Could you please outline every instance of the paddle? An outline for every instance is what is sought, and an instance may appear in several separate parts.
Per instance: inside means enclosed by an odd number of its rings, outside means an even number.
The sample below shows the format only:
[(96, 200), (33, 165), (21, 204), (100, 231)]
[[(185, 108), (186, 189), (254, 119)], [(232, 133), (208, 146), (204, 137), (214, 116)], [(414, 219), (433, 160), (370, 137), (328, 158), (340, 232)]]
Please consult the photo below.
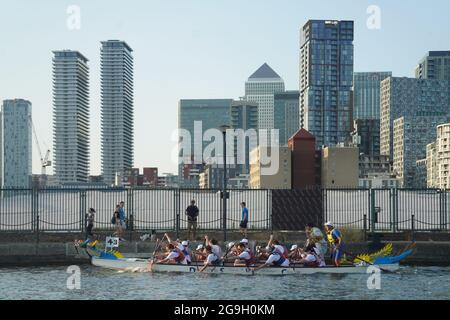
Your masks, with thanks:
[(229, 243), (227, 247), (227, 250), (225, 254), (222, 258), (222, 266), (226, 265), (225, 264), (225, 260), (228, 254), (231, 250), (231, 249), (235, 247), (235, 244), (234, 243), (230, 246), (231, 243)]
[(347, 252), (343, 251), (343, 253), (350, 256), (354, 258), (354, 260), (352, 261), (359, 260), (368, 264), (372, 266), (376, 266), (377, 267), (382, 271), (388, 273), (393, 273), (393, 271), (386, 269), (383, 268), (378, 265), (376, 265), (370, 262), (355, 255)]
[(149, 268), (147, 268), (151, 271), (153, 265), (155, 261), (155, 255), (156, 253), (159, 249), (162, 243), (166, 237), (166, 235), (164, 235), (160, 242), (156, 245), (155, 249), (152, 255), (152, 260), (150, 260), (149, 264)]

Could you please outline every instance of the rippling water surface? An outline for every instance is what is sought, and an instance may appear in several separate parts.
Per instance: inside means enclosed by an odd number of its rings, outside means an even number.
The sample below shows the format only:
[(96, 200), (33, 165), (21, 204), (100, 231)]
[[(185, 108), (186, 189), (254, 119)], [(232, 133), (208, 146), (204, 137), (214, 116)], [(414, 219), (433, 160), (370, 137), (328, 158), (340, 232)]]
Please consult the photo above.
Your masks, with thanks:
[(256, 275), (252, 277), (229, 275), (185, 274), (122, 273), (84, 265), (81, 269), (81, 290), (67, 290), (67, 279), (69, 275), (66, 267), (55, 267), (0, 269), (0, 299), (148, 299), (212, 299), (239, 300), (256, 299), (260, 300), (279, 299), (380, 299), (386, 300), (405, 299), (450, 299), (450, 268), (424, 267), (403, 267), (397, 274), (382, 274), (380, 290), (367, 290), (368, 275), (297, 275), (281, 277)]

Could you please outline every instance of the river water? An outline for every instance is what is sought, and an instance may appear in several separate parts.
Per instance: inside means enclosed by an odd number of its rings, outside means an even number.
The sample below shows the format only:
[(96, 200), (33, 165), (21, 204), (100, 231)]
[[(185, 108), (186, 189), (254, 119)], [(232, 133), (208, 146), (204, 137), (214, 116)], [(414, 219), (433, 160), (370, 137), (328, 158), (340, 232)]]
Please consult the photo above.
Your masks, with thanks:
[(359, 299), (370, 300), (379, 299), (383, 300), (414, 299), (450, 300), (450, 268), (426, 267), (403, 267), (397, 274), (381, 274), (381, 290), (369, 290), (367, 286), (368, 275), (295, 275), (282, 277), (257, 275), (252, 277), (229, 275), (185, 274), (119, 273), (87, 265), (81, 267), (80, 282), (81, 289), (67, 289), (67, 281), (70, 276), (66, 267), (44, 267), (0, 269), (0, 299), (60, 299), (67, 300), (98, 299), (103, 300), (126, 299), (144, 299), (148, 300), (173, 299), (239, 300), (302, 299)]

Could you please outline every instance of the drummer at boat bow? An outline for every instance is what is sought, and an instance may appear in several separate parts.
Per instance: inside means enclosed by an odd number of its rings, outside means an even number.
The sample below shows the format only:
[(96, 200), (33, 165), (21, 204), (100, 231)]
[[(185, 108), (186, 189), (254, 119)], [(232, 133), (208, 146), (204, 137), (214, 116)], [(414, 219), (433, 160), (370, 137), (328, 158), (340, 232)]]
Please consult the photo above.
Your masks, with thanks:
[(288, 256), (289, 253), (286, 247), (282, 245), (276, 240), (273, 239), (273, 235), (271, 235), (268, 245), (265, 250), (271, 250), (271, 253), (265, 263), (254, 269), (258, 270), (268, 266), (270, 266), (289, 267), (290, 263)]
[(343, 256), (344, 244), (341, 232), (337, 229), (335, 228), (333, 223), (331, 222), (326, 222), (325, 224), (325, 228), (327, 236), (327, 239), (330, 245), (332, 251), (331, 256), (331, 258), (336, 267), (340, 267), (340, 262)]

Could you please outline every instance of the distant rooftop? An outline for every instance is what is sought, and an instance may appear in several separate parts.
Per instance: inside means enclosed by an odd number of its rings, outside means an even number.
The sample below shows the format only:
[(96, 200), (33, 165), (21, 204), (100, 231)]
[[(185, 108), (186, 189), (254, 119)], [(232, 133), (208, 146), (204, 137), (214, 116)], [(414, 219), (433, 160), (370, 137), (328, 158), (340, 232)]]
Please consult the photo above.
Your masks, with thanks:
[(429, 54), (429, 56), (450, 56), (450, 51), (430, 51)]
[(281, 77), (266, 63), (264, 63), (261, 67), (254, 72), (249, 78), (249, 80), (252, 79), (281, 79)]
[(104, 46), (113, 46), (117, 44), (122, 45), (127, 48), (131, 53), (133, 50), (125, 41), (119, 40), (108, 40), (106, 41), (101, 41), (101, 44)]

